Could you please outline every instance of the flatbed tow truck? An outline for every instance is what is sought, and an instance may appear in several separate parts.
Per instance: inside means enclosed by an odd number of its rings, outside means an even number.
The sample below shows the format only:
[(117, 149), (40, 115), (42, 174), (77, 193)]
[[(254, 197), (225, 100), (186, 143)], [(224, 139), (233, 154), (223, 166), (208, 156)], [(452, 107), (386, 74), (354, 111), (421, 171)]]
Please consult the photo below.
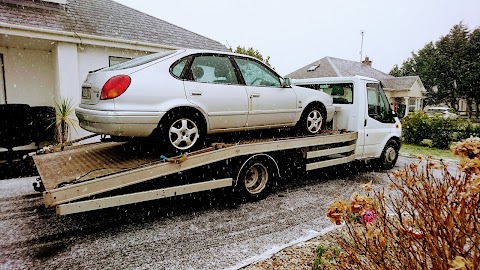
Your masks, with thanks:
[[(143, 155), (129, 143), (121, 142), (102, 142), (71, 147), (62, 151), (32, 156), (40, 176), (37, 189), (43, 192), (44, 203), (47, 208), (56, 208), (56, 215), (65, 215), (136, 203), (215, 189), (228, 188), (235, 190), (239, 196), (256, 199), (265, 196), (274, 179), (281, 177), (286, 168), (299, 167), (303, 172), (351, 162), (356, 159), (377, 159), (386, 168), (393, 167), (398, 156), (401, 131), (397, 117), (384, 124), (370, 112), (371, 98), (366, 99), (366, 91), (374, 91), (378, 94), (383, 94), (379, 82), (373, 79), (357, 76), (348, 78), (322, 78), (315, 81), (307, 81), (308, 85), (340, 85), (351, 90), (347, 94), (357, 103), (339, 104), (332, 128), (318, 135), (254, 139), (215, 143), (204, 149), (173, 158), (160, 157), (153, 155)], [(187, 183), (166, 185), (160, 183), (171, 183), (168, 179), (195, 169), (212, 172), (205, 175), (214, 177), (204, 179), (203, 174), (196, 174), (196, 179), (189, 178)], [(375, 137), (376, 142), (369, 144), (369, 136)], [(286, 156), (295, 156), (294, 162), (285, 159)], [(368, 122), (372, 121), (376, 128), (369, 128)], [(384, 109), (391, 113), (388, 104)], [(380, 136), (376, 134), (379, 129), (383, 132)], [(379, 106), (375, 110), (383, 109)]]
[[(137, 157), (128, 149), (124, 147), (126, 143), (106, 142), (87, 145), (53, 153), (38, 155), (33, 157), (40, 176), (44, 200), (46, 208), (55, 207), (57, 215), (64, 215), (146, 201), (214, 189), (238, 186), (238, 180), (228, 176), (244, 176), (243, 187), (254, 196), (257, 192), (263, 192), (262, 186), (266, 186), (269, 176), (281, 176), (280, 163), (279, 158), (288, 150), (303, 152), (306, 159), (305, 170), (311, 170), (348, 162), (355, 159), (357, 132), (331, 132), (326, 134), (304, 137), (268, 139), (249, 141), (241, 141), (231, 144), (219, 144), (182, 156), (168, 160), (151, 156)], [(197, 179), (195, 183), (145, 191), (98, 198), (92, 197), (114, 190), (148, 181), (153, 181), (191, 169), (227, 160), (231, 163), (240, 162), (239, 169), (233, 173), (226, 173), (226, 178), (216, 179)]]

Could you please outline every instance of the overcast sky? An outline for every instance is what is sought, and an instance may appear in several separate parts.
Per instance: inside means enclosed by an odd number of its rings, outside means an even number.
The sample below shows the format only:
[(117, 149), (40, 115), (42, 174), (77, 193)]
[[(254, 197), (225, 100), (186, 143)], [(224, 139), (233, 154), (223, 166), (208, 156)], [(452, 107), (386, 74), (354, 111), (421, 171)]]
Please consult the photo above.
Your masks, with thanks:
[(284, 75), (326, 56), (334, 57), (356, 61), (360, 61), (361, 30), (365, 31), (363, 50), (363, 56), (368, 55), (375, 68), (388, 73), (394, 64), (400, 64), (410, 56), (412, 51), (417, 51), (430, 41), (435, 41), (447, 33), (453, 25), (463, 21), (471, 29), (480, 26), (480, 0), (399, 0), (395, 1), (375, 0), (338, 0), (330, 1), (298, 0), (294, 1), (242, 0), (235, 1), (221, 0), (185, 0), (169, 1), (147, 0), (114, 0), (125, 5), (215, 40), (227, 46), (235, 47), (238, 45), (257, 48), (264, 56), (271, 56), (270, 62), (280, 74)]

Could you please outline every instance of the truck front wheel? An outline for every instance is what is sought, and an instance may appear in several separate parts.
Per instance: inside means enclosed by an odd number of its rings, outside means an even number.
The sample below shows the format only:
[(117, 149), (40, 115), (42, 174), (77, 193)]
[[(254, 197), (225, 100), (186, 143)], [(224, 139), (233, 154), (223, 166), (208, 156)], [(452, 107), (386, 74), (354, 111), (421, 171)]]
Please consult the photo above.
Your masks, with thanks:
[(399, 147), (398, 143), (394, 140), (389, 140), (385, 146), (380, 157), (378, 161), (379, 167), (386, 170), (392, 169), (395, 165), (398, 158), (399, 152)]

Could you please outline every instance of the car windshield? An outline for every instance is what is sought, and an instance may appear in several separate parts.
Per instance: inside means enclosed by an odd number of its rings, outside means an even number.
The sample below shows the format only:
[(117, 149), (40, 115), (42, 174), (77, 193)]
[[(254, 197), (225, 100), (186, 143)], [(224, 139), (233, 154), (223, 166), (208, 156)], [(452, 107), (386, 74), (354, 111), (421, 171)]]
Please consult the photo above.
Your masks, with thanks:
[(109, 71), (126, 69), (136, 67), (153, 61), (166, 57), (178, 51), (164, 51), (162, 52), (156, 53), (137, 58), (108, 67), (107, 67), (101, 70), (104, 71)]

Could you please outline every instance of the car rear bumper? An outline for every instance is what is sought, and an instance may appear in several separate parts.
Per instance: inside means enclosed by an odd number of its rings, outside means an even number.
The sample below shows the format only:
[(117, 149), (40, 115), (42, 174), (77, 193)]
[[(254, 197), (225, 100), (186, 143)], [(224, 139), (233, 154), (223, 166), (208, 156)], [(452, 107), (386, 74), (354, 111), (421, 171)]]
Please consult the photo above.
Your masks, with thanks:
[(158, 125), (159, 121), (164, 116), (165, 112), (140, 112), (118, 111), (104, 111), (94, 110), (77, 107), (75, 111), (77, 118), (78, 118), (80, 127), (93, 133), (117, 136), (142, 137), (148, 137)]

